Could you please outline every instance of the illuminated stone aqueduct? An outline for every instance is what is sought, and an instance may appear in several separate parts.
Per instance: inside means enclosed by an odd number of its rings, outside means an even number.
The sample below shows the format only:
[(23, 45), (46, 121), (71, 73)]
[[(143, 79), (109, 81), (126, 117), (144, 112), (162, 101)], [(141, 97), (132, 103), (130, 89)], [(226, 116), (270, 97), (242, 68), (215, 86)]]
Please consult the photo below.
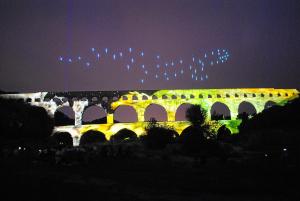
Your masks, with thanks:
[[(190, 124), (185, 121), (175, 121), (175, 116), (177, 109), (183, 104), (198, 104), (208, 111), (208, 121), (211, 117), (210, 110), (214, 103), (219, 102), (224, 104), (229, 108), (231, 120), (224, 120), (218, 121), (220, 126), (225, 125), (234, 133), (236, 133), (240, 120), (237, 120), (238, 110), (241, 103), (246, 102), (251, 103), (254, 107), (257, 113), (262, 112), (265, 108), (266, 102), (271, 101), (278, 105), (284, 105), (290, 100), (297, 98), (300, 92), (295, 89), (254, 88), (239, 88), (237, 89), (190, 89), (168, 90), (149, 90), (127, 91), (93, 91), (71, 92), (43, 92), (19, 94), (4, 94), (0, 96), (8, 98), (22, 99), (30, 104), (43, 107), (47, 110), (49, 114), (53, 116), (56, 110), (64, 106), (72, 107), (75, 114), (75, 125), (55, 127), (57, 131), (67, 131), (71, 133), (75, 141), (74, 143), (77, 144), (76, 139), (78, 140), (83, 132), (90, 129), (99, 130), (106, 134), (107, 138), (121, 129), (126, 128), (133, 130), (139, 135), (143, 133), (144, 129), (147, 124), (144, 120), (144, 115), (147, 107), (152, 104), (157, 104), (163, 106), (167, 113), (167, 121), (158, 123), (174, 127), (179, 134)], [(82, 117), (84, 110), (93, 105), (96, 105), (103, 108), (107, 114), (107, 123), (94, 125), (82, 125)], [(130, 106), (134, 108), (137, 114), (137, 122), (131, 123), (114, 123), (114, 112), (118, 107), (123, 105)]]

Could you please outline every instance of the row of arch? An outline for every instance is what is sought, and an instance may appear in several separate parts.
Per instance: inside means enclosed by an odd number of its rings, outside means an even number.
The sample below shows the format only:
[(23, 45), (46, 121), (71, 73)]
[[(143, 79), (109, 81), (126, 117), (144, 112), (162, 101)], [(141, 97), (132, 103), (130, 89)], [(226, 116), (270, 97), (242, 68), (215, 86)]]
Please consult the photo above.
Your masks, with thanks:
[[(104, 109), (97, 105), (92, 105), (85, 109), (82, 115), (82, 124), (88, 124), (93, 122), (99, 124), (103, 123), (107, 123), (106, 118), (107, 115)], [(123, 123), (128, 122), (137, 122), (138, 116), (136, 110), (132, 106), (120, 105), (114, 112), (114, 121)], [(154, 118), (158, 121), (168, 121), (168, 117), (166, 109), (162, 106), (157, 104), (150, 104), (146, 109), (144, 115), (144, 120), (149, 122), (150, 118)], [(231, 113), (227, 105), (223, 103), (219, 102), (215, 102), (212, 106), (209, 112), (212, 120), (231, 119)], [(244, 101), (239, 105), (238, 114), (246, 113), (250, 115), (256, 114), (257, 112), (254, 106), (250, 102)], [(177, 108), (175, 115), (175, 121), (186, 121), (185, 114), (186, 110), (192, 105), (185, 102)], [(68, 106), (64, 106), (59, 108), (55, 114), (55, 121), (58, 117), (57, 113), (58, 111), (69, 117), (70, 119), (74, 119), (75, 115), (73, 109)], [(265, 105), (265, 109), (274, 105), (276, 103), (269, 101)], [(72, 121), (67, 123), (72, 124)]]
[[(287, 97), (292, 95), (296, 95), (293, 92), (292, 94), (286, 93), (267, 93), (269, 94), (262, 93), (258, 94), (252, 93), (246, 93), (240, 94), (236, 93), (234, 94), (218, 94), (217, 93), (215, 97), (214, 96), (210, 94), (206, 95), (202, 94), (196, 95), (192, 94), (188, 95), (181, 94), (183, 95), (163, 95), (160, 97), (153, 95), (150, 97), (143, 95), (140, 99), (141, 100), (146, 100), (150, 99), (155, 100), (160, 98), (163, 99), (184, 99), (191, 98), (189, 99), (199, 98), (237, 98), (241, 97), (248, 98), (262, 97), (260, 98), (269, 97), (280, 97), (284, 96)], [(61, 99), (55, 98), (54, 97), (54, 101), (62, 102), (66, 102), (70, 100), (75, 101), (79, 101), (79, 100), (83, 101), (87, 101), (90, 100), (86, 97), (80, 98), (78, 98), (74, 97), (69, 99), (65, 97)], [(101, 101), (108, 102), (109, 98), (110, 97), (95, 97), (97, 96), (90, 98), (91, 103), (92, 102), (97, 102)], [(137, 95), (134, 95), (129, 98), (128, 96), (124, 95), (121, 98), (124, 100), (128, 100), (130, 99), (135, 100), (139, 100), (139, 98)], [(32, 98), (28, 98), (24, 101), (29, 102), (40, 102), (41, 100), (40, 98), (30, 99)], [(119, 99), (119, 97), (115, 96), (111, 98), (114, 102), (115, 101)], [(47, 98), (46, 98), (42, 101), (48, 102), (51, 100)]]

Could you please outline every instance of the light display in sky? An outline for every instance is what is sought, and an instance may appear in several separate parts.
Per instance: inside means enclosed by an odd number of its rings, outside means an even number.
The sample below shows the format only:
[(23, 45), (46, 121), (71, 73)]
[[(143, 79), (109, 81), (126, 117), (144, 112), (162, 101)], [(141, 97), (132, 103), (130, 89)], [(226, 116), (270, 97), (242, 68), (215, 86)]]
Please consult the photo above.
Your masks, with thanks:
[(188, 57), (180, 56), (172, 58), (157, 53), (153, 53), (130, 47), (116, 50), (109, 48), (97, 48), (93, 47), (84, 55), (62, 56), (58, 56), (58, 61), (63, 64), (71, 65), (78, 64), (89, 70), (93, 70), (99, 67), (107, 67), (107, 61), (114, 65), (119, 66), (127, 73), (134, 73), (136, 75), (136, 81), (142, 84), (151, 79), (167, 81), (181, 79), (187, 77), (194, 81), (202, 82), (209, 79), (209, 69), (224, 63), (228, 61), (230, 55), (227, 49), (215, 49), (204, 52), (200, 52), (193, 54)]

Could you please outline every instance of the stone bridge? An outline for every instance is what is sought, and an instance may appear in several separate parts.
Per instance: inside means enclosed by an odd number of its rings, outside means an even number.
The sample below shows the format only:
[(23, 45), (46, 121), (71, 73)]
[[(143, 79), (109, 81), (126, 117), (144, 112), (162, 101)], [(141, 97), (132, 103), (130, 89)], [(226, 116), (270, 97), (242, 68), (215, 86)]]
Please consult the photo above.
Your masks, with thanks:
[[(80, 137), (79, 134), (89, 129), (96, 129), (104, 132), (108, 138), (117, 131), (122, 128), (128, 128), (134, 130), (138, 135), (144, 132), (145, 120), (144, 115), (148, 106), (155, 104), (162, 106), (167, 111), (167, 122), (160, 122), (172, 126), (180, 133), (183, 129), (189, 125), (188, 122), (175, 122), (175, 115), (178, 108), (183, 104), (200, 104), (208, 113), (207, 119), (211, 120), (211, 109), (214, 104), (218, 102), (226, 105), (230, 112), (231, 120), (219, 121), (226, 125), (233, 133), (237, 131), (237, 117), (240, 105), (245, 102), (252, 104), (257, 113), (261, 112), (266, 108), (266, 103), (270, 101), (275, 104), (283, 106), (289, 101), (299, 96), (299, 91), (295, 89), (254, 88), (238, 88), (236, 89), (188, 89), (166, 90), (108, 91), (89, 91), (67, 92), (44, 92), (17, 94), (3, 94), (2, 97), (18, 99), (22, 99), (27, 102), (33, 105), (44, 107), (52, 117), (60, 107), (68, 106), (72, 108), (75, 114), (75, 125), (57, 127), (56, 130), (68, 130), (74, 136)], [(103, 108), (107, 114), (107, 123), (99, 125), (82, 125), (82, 117), (85, 109), (94, 105)], [(130, 106), (137, 112), (137, 122), (133, 123), (114, 123), (114, 112), (118, 107), (123, 105)]]

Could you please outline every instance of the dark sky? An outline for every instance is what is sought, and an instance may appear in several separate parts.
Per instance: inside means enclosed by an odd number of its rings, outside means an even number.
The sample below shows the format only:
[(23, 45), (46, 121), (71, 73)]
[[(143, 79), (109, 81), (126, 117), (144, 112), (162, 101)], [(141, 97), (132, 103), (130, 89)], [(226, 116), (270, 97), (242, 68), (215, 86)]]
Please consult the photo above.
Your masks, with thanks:
[[(24, 92), (39, 91), (117, 90), (126, 89), (225, 88), (260, 87), (289, 88), (300, 88), (299, 76), (300, 52), (300, 5), (299, 0), (188, 0), (88, 0), (77, 1), (73, 0), (66, 1), (60, 0), (28, 0), (24, 1), (14, 0), (0, 0), (0, 90)], [(117, 52), (131, 47), (136, 51), (144, 51), (148, 56), (159, 54), (167, 60), (175, 58), (189, 59), (194, 54), (201, 54), (220, 48), (228, 50), (230, 57), (226, 63), (208, 68), (209, 78), (204, 81), (194, 81), (190, 76), (186, 76), (168, 81), (161, 79), (148, 79), (143, 84), (139, 81), (145, 74), (135, 71), (127, 72), (124, 67), (124, 63), (107, 60), (101, 63), (95, 63), (89, 68), (77, 62), (69, 64), (60, 62), (58, 57), (74, 57), (80, 55), (85, 58), (89, 57), (92, 46), (100, 51), (107, 47), (111, 50)], [(145, 59), (145, 63), (150, 71), (155, 68), (149, 59)], [(183, 65), (186, 71), (188, 67)]]

